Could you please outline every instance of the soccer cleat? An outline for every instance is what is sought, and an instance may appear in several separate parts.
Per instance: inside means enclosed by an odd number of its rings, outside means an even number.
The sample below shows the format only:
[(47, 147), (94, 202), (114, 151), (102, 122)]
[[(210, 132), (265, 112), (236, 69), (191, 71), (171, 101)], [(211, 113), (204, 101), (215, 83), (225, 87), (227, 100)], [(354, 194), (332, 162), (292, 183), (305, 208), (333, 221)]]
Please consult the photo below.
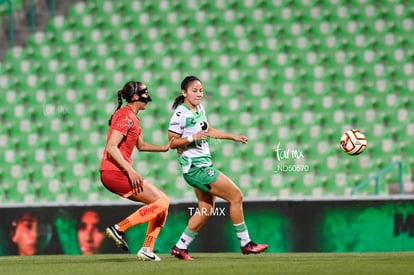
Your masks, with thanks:
[(171, 249), (170, 254), (176, 257), (177, 258), (184, 260), (195, 260), (187, 253), (189, 252), (185, 249), (181, 249), (176, 246), (175, 246)]
[(118, 230), (113, 226), (111, 226), (106, 228), (106, 236), (109, 238), (114, 240), (116, 244), (117, 247), (125, 251), (129, 251), (129, 249), (125, 236), (124, 232), (122, 232)]
[(260, 253), (267, 249), (268, 247), (268, 245), (266, 244), (257, 244), (251, 241), (249, 243), (242, 247), (241, 248), (242, 253), (245, 254), (250, 254), (254, 253), (255, 254)]
[(146, 261), (158, 261), (162, 260), (153, 252), (149, 250), (151, 249), (148, 247), (143, 247), (137, 252), (137, 256), (139, 260)]

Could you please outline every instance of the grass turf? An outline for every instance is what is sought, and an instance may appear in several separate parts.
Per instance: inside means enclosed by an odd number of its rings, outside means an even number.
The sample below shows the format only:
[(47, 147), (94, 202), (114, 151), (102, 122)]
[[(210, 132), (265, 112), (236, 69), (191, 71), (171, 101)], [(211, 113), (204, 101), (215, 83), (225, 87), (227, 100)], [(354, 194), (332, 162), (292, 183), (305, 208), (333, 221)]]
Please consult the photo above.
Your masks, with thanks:
[(283, 274), (332, 274), (336, 275), (343, 274), (414, 274), (414, 252), (402, 252), (400, 253), (264, 253), (260, 255), (242, 255), (238, 253), (191, 253), (196, 261), (182, 261), (165, 254), (158, 254), (162, 258), (162, 262), (143, 262), (138, 260), (134, 254), (104, 254), (84, 256), (78, 255), (54, 255), (25, 257), (11, 256), (0, 257), (0, 274), (6, 274), (10, 275), (17, 274), (51, 274), (55, 275), (59, 274), (146, 274), (166, 274), (170, 275), (179, 274)]

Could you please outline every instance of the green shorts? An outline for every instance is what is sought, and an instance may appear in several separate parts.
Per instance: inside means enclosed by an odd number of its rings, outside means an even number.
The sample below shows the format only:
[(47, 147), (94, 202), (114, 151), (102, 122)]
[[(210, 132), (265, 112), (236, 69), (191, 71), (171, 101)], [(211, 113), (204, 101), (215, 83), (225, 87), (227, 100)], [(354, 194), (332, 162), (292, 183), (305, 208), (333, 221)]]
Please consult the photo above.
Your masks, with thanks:
[(213, 166), (205, 167), (198, 167), (192, 166), (188, 172), (183, 174), (184, 179), (185, 179), (188, 184), (194, 187), (196, 187), (208, 193), (211, 188), (210, 184), (217, 180), (217, 179), (219, 175), (220, 171)]

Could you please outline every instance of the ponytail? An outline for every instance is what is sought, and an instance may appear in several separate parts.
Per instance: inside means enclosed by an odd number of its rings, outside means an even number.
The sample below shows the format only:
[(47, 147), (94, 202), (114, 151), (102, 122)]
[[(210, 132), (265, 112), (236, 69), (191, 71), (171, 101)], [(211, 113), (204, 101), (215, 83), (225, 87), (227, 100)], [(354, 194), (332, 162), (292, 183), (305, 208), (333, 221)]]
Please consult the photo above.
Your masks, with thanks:
[(173, 111), (174, 110), (185, 101), (183, 100), (185, 99), (183, 95), (179, 95), (181, 96), (177, 96), (174, 101), (172, 107)]
[[(118, 110), (119, 110), (122, 105), (122, 94), (123, 90), (119, 90), (117, 93), (117, 98), (118, 104), (117, 108), (114, 113)], [(113, 115), (111, 115), (110, 119), (108, 121), (108, 125), (110, 126), (112, 121)]]

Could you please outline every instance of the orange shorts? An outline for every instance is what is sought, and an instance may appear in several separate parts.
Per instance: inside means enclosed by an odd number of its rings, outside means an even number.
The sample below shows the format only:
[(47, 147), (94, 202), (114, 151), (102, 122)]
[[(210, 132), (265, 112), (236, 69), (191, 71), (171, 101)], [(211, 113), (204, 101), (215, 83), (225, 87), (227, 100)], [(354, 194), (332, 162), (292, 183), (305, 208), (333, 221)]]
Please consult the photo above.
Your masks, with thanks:
[(111, 170), (103, 170), (105, 171), (100, 171), (101, 179), (102, 184), (110, 191), (123, 197), (127, 197), (131, 195), (132, 191), (132, 189), (129, 178), (127, 174), (121, 171)]

